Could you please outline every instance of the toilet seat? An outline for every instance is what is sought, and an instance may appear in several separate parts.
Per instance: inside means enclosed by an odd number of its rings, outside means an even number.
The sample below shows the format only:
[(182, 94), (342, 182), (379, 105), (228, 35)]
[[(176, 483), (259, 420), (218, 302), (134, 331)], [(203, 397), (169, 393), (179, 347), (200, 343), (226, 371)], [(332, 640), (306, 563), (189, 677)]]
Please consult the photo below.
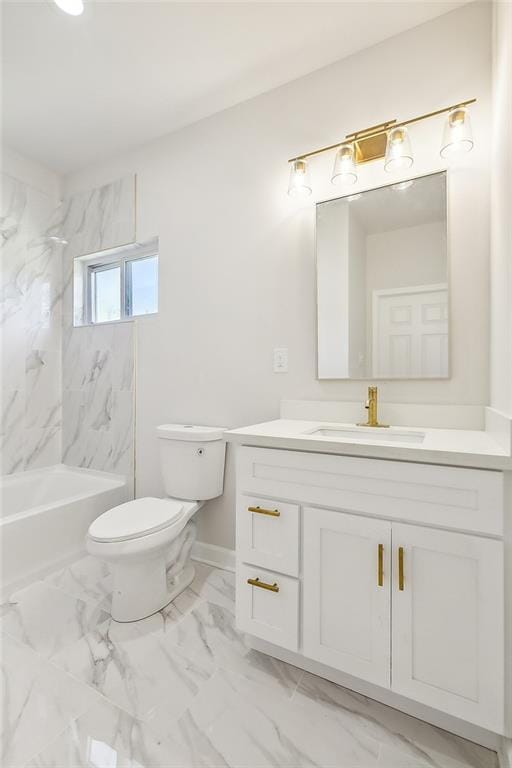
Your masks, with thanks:
[(88, 534), (89, 538), (98, 542), (110, 543), (128, 541), (161, 531), (176, 524), (187, 515), (187, 507), (192, 506), (173, 499), (167, 498), (163, 499), (150, 497), (146, 497), (127, 502), (106, 511), (92, 522)]

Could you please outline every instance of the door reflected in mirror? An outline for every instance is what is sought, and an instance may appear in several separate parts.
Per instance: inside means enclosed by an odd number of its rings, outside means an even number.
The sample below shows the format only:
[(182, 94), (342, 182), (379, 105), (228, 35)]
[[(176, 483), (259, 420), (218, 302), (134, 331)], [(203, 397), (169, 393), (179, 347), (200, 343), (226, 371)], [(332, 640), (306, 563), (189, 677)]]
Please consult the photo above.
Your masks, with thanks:
[(447, 378), (449, 374), (449, 308), (447, 232), (446, 174), (442, 172), (317, 204), (316, 238), (318, 309), (318, 375), (320, 379)]

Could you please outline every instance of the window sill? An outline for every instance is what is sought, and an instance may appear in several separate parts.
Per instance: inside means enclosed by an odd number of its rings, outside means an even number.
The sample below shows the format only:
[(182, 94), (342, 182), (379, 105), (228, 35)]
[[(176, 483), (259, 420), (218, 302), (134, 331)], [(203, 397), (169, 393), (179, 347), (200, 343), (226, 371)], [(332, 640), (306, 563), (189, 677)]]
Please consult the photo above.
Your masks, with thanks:
[(155, 317), (160, 313), (158, 311), (153, 313), (147, 313), (139, 315), (135, 315), (131, 317), (121, 318), (117, 320), (106, 321), (100, 322), (93, 322), (73, 323), (73, 328), (92, 327), (99, 327), (110, 326), (120, 324), (132, 323), (141, 319)]

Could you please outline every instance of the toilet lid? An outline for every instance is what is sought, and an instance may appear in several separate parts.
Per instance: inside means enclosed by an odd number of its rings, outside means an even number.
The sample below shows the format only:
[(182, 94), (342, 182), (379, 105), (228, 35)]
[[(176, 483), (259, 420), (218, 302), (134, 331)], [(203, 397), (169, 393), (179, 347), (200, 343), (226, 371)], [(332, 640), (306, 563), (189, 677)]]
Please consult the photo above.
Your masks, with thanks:
[(161, 530), (178, 521), (184, 515), (184, 505), (176, 500), (147, 497), (133, 500), (117, 506), (105, 512), (93, 521), (89, 529), (89, 536), (96, 541), (110, 542), (128, 540)]

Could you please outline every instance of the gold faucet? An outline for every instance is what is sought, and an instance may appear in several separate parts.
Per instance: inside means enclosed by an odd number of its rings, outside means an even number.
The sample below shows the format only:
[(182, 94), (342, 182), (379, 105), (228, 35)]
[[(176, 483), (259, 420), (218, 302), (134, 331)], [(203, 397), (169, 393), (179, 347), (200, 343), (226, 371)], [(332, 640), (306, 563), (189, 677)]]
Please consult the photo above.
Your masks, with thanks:
[(367, 422), (357, 424), (357, 426), (372, 427), (380, 427), (385, 428), (390, 426), (386, 424), (382, 424), (378, 422), (378, 389), (375, 385), (368, 387), (368, 398), (365, 407), (368, 411), (368, 418)]

